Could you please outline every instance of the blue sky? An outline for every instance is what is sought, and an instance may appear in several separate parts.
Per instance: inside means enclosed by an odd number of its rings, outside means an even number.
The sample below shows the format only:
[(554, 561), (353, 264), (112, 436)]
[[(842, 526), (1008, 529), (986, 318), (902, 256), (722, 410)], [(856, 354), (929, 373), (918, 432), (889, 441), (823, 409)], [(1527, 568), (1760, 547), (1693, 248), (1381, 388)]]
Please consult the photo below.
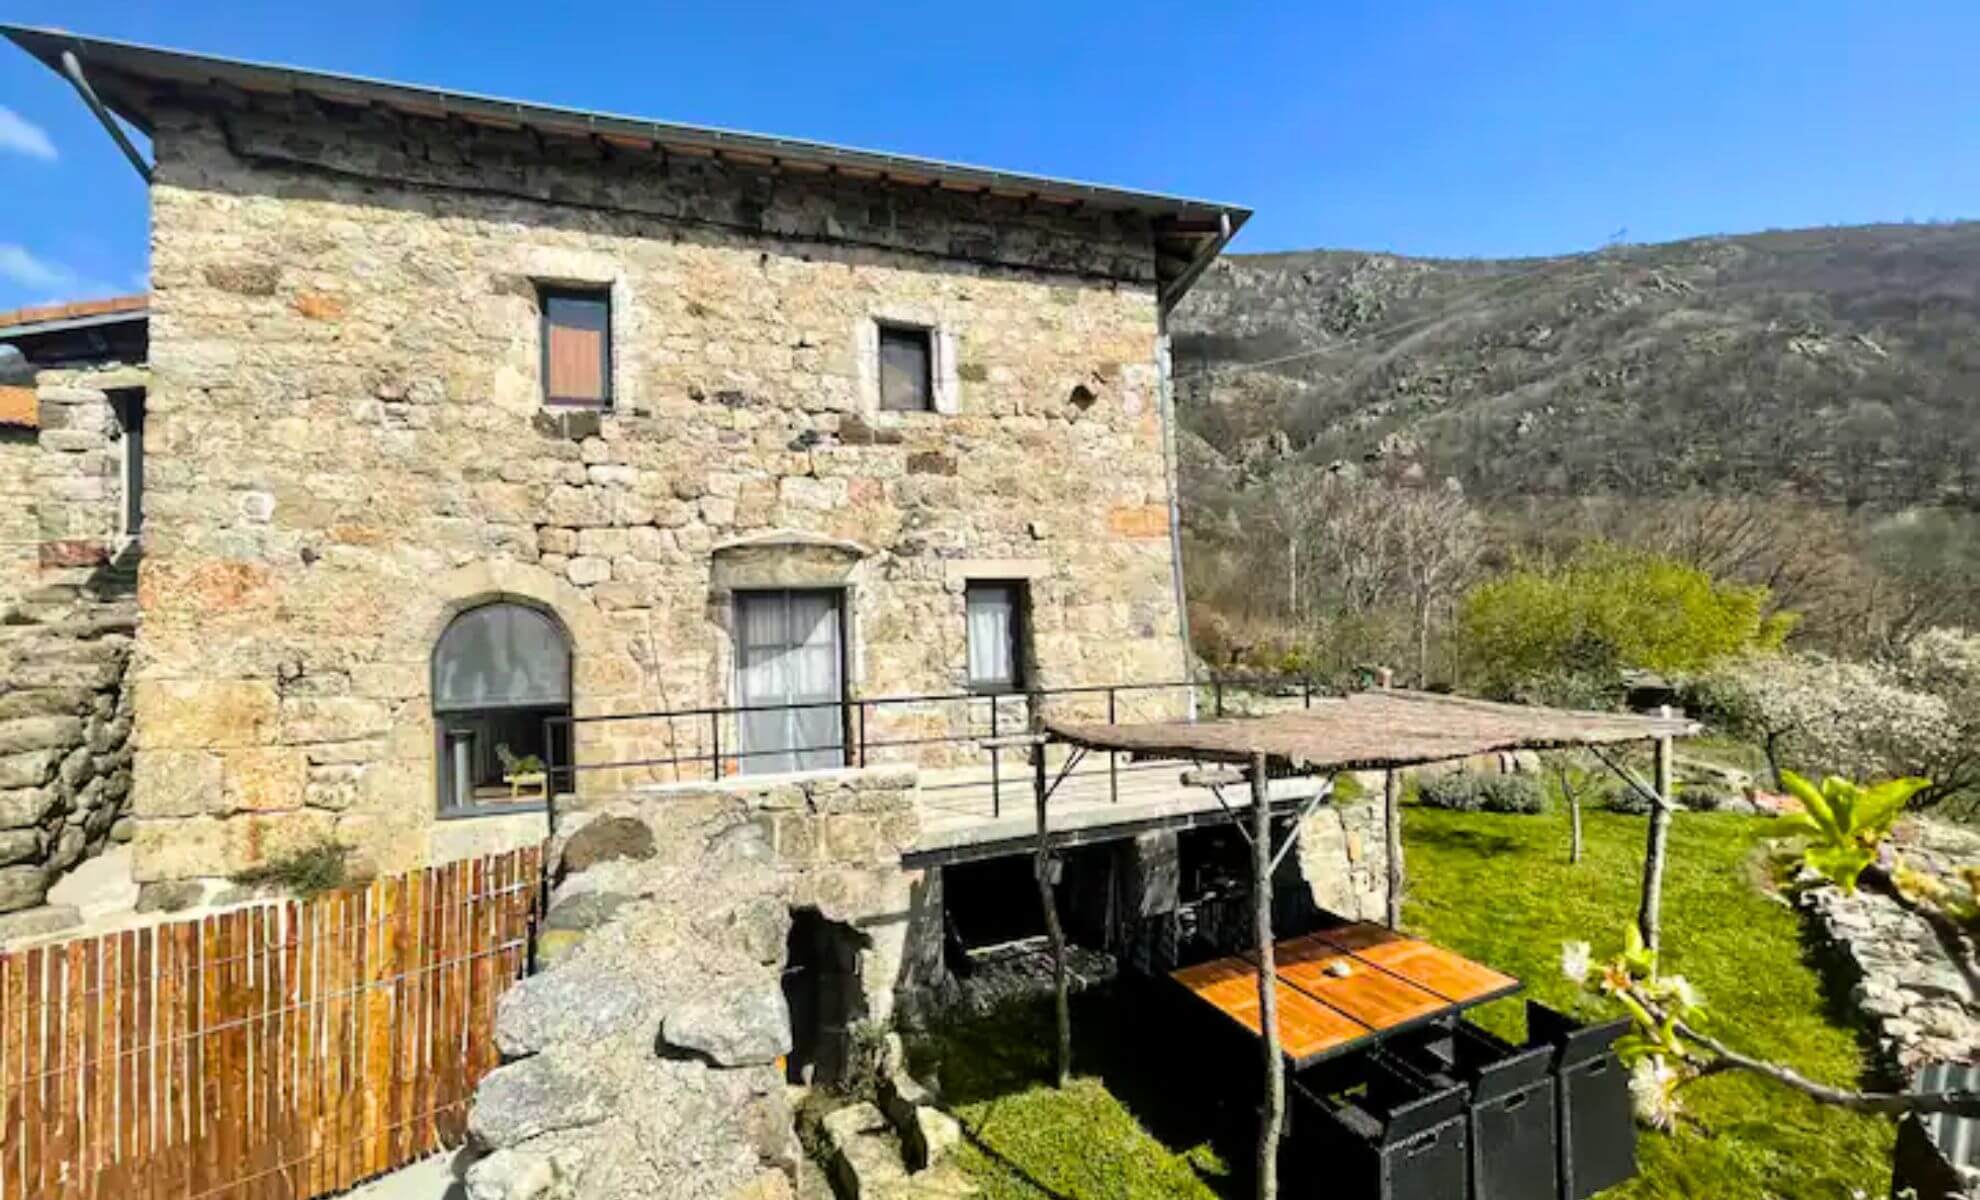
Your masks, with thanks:
[[(1931, 0), (1499, 3), (1078, 4), (862, 5), (440, 3), (226, 4), (37, 0), (0, 5), (0, 19), (167, 46), (675, 120), (721, 125), (1242, 202), (1259, 211), (1237, 248), (1251, 251), (1326, 246), (1454, 256), (1524, 256), (1710, 233), (1825, 224), (1980, 217), (1980, 3)], [(141, 287), (146, 267), (142, 185), (64, 82), (9, 45), (0, 49), (0, 307)]]

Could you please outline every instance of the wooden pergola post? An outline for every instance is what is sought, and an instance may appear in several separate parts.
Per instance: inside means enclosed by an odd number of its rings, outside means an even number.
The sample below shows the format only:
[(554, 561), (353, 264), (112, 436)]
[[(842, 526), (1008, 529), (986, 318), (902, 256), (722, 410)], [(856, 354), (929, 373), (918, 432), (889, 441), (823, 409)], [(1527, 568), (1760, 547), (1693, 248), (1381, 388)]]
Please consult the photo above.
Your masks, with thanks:
[(1065, 936), (1056, 908), (1056, 900), (1051, 877), (1051, 860), (1047, 821), (1047, 805), (1050, 789), (1047, 779), (1046, 742), (1041, 737), (1032, 749), (1036, 817), (1037, 827), (1034, 855), (1034, 872), (1052, 954), (1057, 1032), (1056, 1086), (1063, 1089), (1070, 1082), (1071, 1036)]
[(1400, 807), (1401, 778), (1398, 771), (1391, 769), (1384, 773), (1384, 810), (1387, 886), (1386, 922), (1392, 929), (1400, 926), (1405, 875)]
[(1654, 951), (1660, 945), (1661, 893), (1668, 847), (1669, 830), (1674, 808), (1674, 740), (1667, 735), (1654, 741), (1655, 788), (1647, 842), (1642, 894), (1638, 917), (1639, 931), (1646, 946)]
[(1250, 783), (1252, 810), (1253, 901), (1257, 958), (1260, 1024), (1265, 1072), (1265, 1091), (1257, 1155), (1258, 1197), (1262, 1200), (1275, 1200), (1277, 1193), (1277, 1155), (1285, 1098), (1284, 1067), (1277, 1024), (1276, 968), (1272, 914), (1272, 856), (1268, 764), (1265, 752), (1253, 751), (1250, 764)]

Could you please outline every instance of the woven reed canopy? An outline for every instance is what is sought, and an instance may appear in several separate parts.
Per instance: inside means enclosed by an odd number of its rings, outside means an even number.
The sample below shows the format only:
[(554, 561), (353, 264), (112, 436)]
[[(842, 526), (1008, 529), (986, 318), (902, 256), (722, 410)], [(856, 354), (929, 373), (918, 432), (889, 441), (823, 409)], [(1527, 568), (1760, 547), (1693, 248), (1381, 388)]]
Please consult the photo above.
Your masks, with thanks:
[(1696, 722), (1680, 717), (1652, 717), (1505, 704), (1405, 690), (1376, 690), (1314, 700), (1310, 708), (1270, 715), (1212, 720), (1116, 724), (1045, 720), (1045, 729), (1053, 738), (1093, 750), (1124, 752), (1140, 758), (1181, 759), (1248, 764), (1255, 753), (1265, 753), (1270, 768), (1295, 772), (1390, 769), (1512, 750), (1544, 750), (1690, 736), (1700, 731)]

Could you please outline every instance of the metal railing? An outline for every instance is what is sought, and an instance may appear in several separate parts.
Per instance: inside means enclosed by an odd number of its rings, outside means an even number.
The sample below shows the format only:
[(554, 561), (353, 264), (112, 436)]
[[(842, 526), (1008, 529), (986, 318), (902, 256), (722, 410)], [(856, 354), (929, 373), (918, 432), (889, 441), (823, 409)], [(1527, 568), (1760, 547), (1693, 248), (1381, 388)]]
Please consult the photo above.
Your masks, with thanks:
[[(1039, 729), (1046, 711), (1104, 721), (1175, 719), (1193, 710), (1217, 718), (1310, 705), (1333, 691), (1308, 677), (1216, 676), (1198, 680), (1080, 685), (1003, 692), (969, 691), (892, 695), (773, 705), (718, 705), (626, 713), (552, 717), (545, 719), (546, 775), (551, 796), (575, 793), (580, 773), (649, 771), (652, 782), (716, 781), (742, 775), (866, 766), (891, 762), (923, 766), (956, 764), (953, 760), (987, 754), (993, 816), (1000, 816), (1004, 748), (998, 739)], [(830, 736), (804, 745), (755, 745), (748, 733), (750, 718), (817, 713), (835, 713)], [(583, 753), (579, 748), (634, 723), (655, 727), (630, 736), (641, 744), (658, 743), (666, 752), (617, 758)], [(1108, 802), (1119, 802), (1122, 768), (1120, 753), (1107, 753)], [(1173, 697), (1167, 709), (1147, 703), (1150, 697)], [(557, 746), (570, 747), (570, 761), (559, 761)]]

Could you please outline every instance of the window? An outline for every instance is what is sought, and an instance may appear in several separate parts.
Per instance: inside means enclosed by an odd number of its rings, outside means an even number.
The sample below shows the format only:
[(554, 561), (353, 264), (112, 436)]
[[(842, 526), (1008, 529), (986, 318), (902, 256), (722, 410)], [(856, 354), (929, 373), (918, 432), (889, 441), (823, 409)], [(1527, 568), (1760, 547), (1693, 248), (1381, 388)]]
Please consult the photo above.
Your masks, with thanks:
[(143, 484), (145, 392), (138, 390), (112, 392), (111, 399), (120, 431), (120, 533), (126, 539), (135, 538), (140, 532), (143, 516)]
[(934, 409), (934, 366), (933, 335), (930, 329), (882, 324), (879, 328), (880, 407), (883, 411), (929, 411)]
[(1022, 690), (1025, 685), (1023, 630), (1025, 619), (1025, 586), (1018, 582), (973, 582), (966, 584), (966, 627), (969, 687), (975, 691), (1010, 692)]
[(545, 612), (517, 603), (491, 603), (463, 612), (450, 623), (435, 648), (432, 665), (432, 696), (438, 756), (439, 809), (444, 813), (483, 811), (542, 800), (548, 786), (570, 779), (532, 781), (528, 763), (516, 770), (517, 763), (532, 757), (545, 766), (570, 767), (570, 648), (562, 626)]
[(739, 716), (742, 773), (753, 774), (821, 769), (844, 766), (843, 593), (826, 590), (772, 590), (736, 592), (738, 697), (743, 711)]
[(602, 290), (576, 290), (545, 287), (540, 293), (543, 388), (545, 404), (605, 408), (611, 407), (611, 320), (609, 292)]

